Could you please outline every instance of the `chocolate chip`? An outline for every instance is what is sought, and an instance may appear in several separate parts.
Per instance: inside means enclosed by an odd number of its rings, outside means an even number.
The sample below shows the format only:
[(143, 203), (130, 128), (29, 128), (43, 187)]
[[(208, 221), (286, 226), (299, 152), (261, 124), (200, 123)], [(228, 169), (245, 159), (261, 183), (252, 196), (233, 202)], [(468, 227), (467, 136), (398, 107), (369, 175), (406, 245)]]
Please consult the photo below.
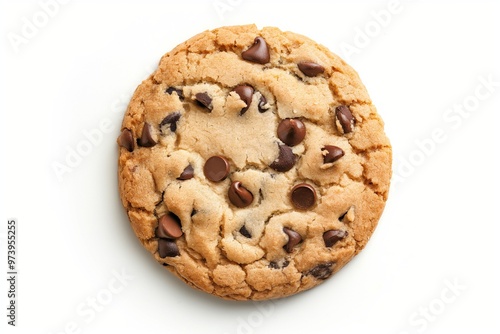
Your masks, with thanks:
[(139, 146), (146, 147), (152, 147), (156, 145), (157, 144), (155, 140), (153, 139), (152, 134), (152, 126), (148, 123), (144, 123), (144, 124), (141, 137), (137, 139), (137, 143)]
[(224, 157), (220, 156), (212, 156), (205, 162), (204, 169), (204, 173), (207, 178), (208, 179), (214, 182), (219, 182), (225, 180), (229, 173), (229, 163)]
[(258, 204), (262, 204), (261, 203), (264, 198), (263, 192), (262, 191), (262, 187), (261, 189), (260, 187), (259, 192)]
[(331, 145), (327, 145), (322, 148), (322, 151), (328, 151), (326, 152), (328, 153), (324, 154), (324, 158), (323, 160), (325, 164), (330, 163), (332, 163), (338, 160), (345, 155), (344, 151), (340, 148), (336, 146)]
[(232, 204), (239, 208), (243, 208), (249, 206), (253, 201), (253, 194), (244, 187), (242, 185), (240, 181), (234, 181), (231, 185), (228, 191), (228, 197)]
[(128, 129), (124, 129), (118, 139), (118, 142), (120, 146), (125, 148), (126, 149), (130, 152), (132, 152), (134, 149), (134, 142), (132, 132)]
[(290, 170), (294, 165), (296, 161), (296, 158), (292, 151), (292, 150), (289, 146), (285, 145), (279, 145), (279, 154), (277, 159), (272, 163), (270, 165), (271, 168), (279, 172), (285, 172)]
[(289, 264), (290, 262), (287, 260), (280, 260), (279, 262), (273, 261), (270, 262), (268, 266), (270, 268), (275, 269), (279, 269), (286, 268)]
[(194, 177), (194, 170), (191, 164), (189, 164), (183, 171), (177, 179), (180, 180), (186, 180), (190, 179)]
[(267, 99), (261, 94), (258, 105), (258, 109), (260, 113), (262, 113), (266, 112), (269, 108), (270, 107), (266, 106), (267, 102)]
[(293, 204), (296, 208), (304, 210), (310, 208), (315, 204), (316, 198), (316, 193), (314, 188), (310, 185), (306, 183), (301, 183), (294, 186), (291, 191), (291, 200)]
[(210, 112), (211, 112), (213, 108), (212, 103), (212, 99), (206, 92), (204, 93), (197, 93), (195, 96), (196, 100), (200, 106), (207, 108)]
[(159, 238), (179, 238), (183, 233), (181, 229), (181, 225), (180, 220), (176, 215), (172, 213), (167, 214), (162, 216), (158, 219), (158, 228), (156, 233)]
[(170, 125), (170, 130), (173, 132), (175, 132), (177, 128), (177, 123), (181, 116), (180, 112), (176, 111), (176, 112), (171, 113), (164, 118), (160, 124), (160, 127), (164, 126), (168, 124)]
[(336, 116), (340, 123), (344, 133), (345, 134), (349, 133), (353, 131), (354, 123), (354, 118), (350, 110), (347, 106), (343, 105), (336, 107)]
[(340, 240), (344, 238), (348, 235), (348, 231), (338, 230), (328, 230), (330, 231), (326, 231), (323, 235), (324, 242), (326, 247), (331, 247), (337, 243)]
[(320, 264), (315, 267), (308, 272), (308, 274), (310, 274), (316, 278), (318, 279), (322, 279), (323, 280), (328, 278), (332, 275), (333, 271), (332, 265), (333, 267), (334, 263), (332, 262), (328, 262), (326, 263)]
[(166, 239), (159, 239), (158, 242), (158, 249), (159, 255), (161, 258), (170, 257), (175, 257), (180, 255), (178, 247), (174, 241)]
[(270, 262), (268, 266), (273, 269), (280, 269), (280, 268), (279, 264), (273, 261), (271, 262)]
[(242, 58), (249, 61), (261, 64), (267, 64), (270, 60), (270, 56), (268, 46), (265, 40), (261, 37), (256, 37), (252, 46), (245, 51), (242, 52)]
[(300, 143), (304, 138), (306, 133), (306, 129), (304, 123), (300, 120), (296, 118), (286, 119), (282, 120), (278, 126), (277, 131), (278, 138), (288, 146), (294, 146)]
[(312, 62), (299, 62), (298, 65), (299, 70), (304, 74), (309, 77), (313, 77), (324, 72), (324, 67), (316, 63)]
[(254, 91), (253, 87), (252, 87), (248, 85), (239, 85), (232, 90), (237, 93), (241, 99), (242, 101), (246, 103), (246, 107), (245, 107), (240, 111), (240, 115), (242, 115), (247, 111), (251, 104)]
[(251, 238), (252, 237), (250, 233), (246, 228), (245, 226), (242, 226), (240, 230), (239, 231), (242, 235), (248, 238)]
[(177, 93), (178, 96), (180, 100), (184, 100), (184, 98), (183, 91), (180, 89), (174, 87), (170, 87), (166, 89), (165, 93), (169, 93), (167, 94), (172, 95), (173, 92)]
[(283, 230), (288, 236), (288, 241), (284, 248), (288, 254), (292, 252), (294, 247), (302, 241), (302, 238), (299, 233), (298, 233), (291, 229), (284, 227)]

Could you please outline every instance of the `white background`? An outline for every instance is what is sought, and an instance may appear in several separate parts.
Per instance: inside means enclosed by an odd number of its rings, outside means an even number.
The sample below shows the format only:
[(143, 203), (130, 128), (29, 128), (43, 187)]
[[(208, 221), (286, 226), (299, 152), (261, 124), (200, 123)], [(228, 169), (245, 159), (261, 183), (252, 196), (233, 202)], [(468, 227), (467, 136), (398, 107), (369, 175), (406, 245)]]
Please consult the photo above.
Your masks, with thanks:
[[(61, 5), (45, 23), (39, 1), (0, 1), (0, 150), (0, 204), (1, 234), (0, 326), (2, 333), (266, 333), (491, 333), (500, 333), (499, 274), (499, 121), (500, 89), (498, 4), (492, 1), (402, 1), (381, 26), (372, 14), (392, 8), (387, 1), (252, 1), (248, 0), (192, 1), (73, 1)], [(161, 56), (184, 40), (206, 28), (255, 22), (259, 27), (270, 25), (307, 35), (341, 55), (358, 71), (386, 124), (386, 130), (394, 149), (394, 178), (389, 200), (380, 224), (365, 250), (325, 284), (290, 298), (260, 304), (224, 301), (191, 289), (154, 262), (134, 236), (119, 200), (116, 171), (117, 149), (115, 141), (129, 96), (154, 68)], [(6, 222), (11, 217), (18, 219), (18, 327), (6, 326)], [(84, 132), (95, 131), (104, 123), (113, 128), (92, 144), (90, 152), (59, 180), (52, 166), (56, 163), (66, 164), (67, 155), (87, 141)], [(23, 37), (23, 27), (35, 17), (40, 27), (17, 46), (11, 42), (13, 36)], [(93, 317), (86, 303), (98, 296), (106, 303)], [(131, 277), (123, 286), (113, 278), (121, 270)], [(442, 134), (440, 143), (429, 143), (435, 131)], [(481, 79), (495, 82), (488, 92)], [(368, 30), (370, 36), (363, 40), (360, 31)], [(416, 142), (427, 143), (422, 150)], [(455, 112), (464, 109), (464, 117)]]

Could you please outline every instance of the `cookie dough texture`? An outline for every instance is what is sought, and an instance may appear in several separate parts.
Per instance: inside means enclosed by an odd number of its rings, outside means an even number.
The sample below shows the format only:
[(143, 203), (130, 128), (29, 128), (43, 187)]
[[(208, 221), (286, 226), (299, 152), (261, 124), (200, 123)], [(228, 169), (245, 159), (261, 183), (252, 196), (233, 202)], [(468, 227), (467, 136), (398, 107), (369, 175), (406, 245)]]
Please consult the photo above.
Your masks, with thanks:
[[(383, 124), (356, 72), (341, 59), (324, 47), (303, 36), (271, 27), (260, 30), (253, 25), (221, 28), (204, 32), (190, 39), (163, 56), (156, 71), (138, 87), (125, 114), (119, 139), (119, 187), (122, 201), (135, 234), (146, 249), (167, 269), (191, 286), (226, 299), (257, 300), (285, 297), (316, 286), (339, 270), (366, 245), (382, 213), (387, 197), (391, 173), (391, 146), (384, 133)], [(230, 167), (224, 179), (217, 182), (208, 179), (204, 170), (206, 161), (213, 156), (224, 158)], [(291, 196), (292, 187), (305, 183), (306, 209)], [(291, 147), (278, 138), (277, 128), (285, 120), (280, 129), (281, 137), (290, 134)], [(301, 140), (296, 127), (301, 122), (305, 127), (305, 134)], [(225, 162), (215, 157), (210, 164)], [(286, 164), (285, 168), (276, 168), (276, 164)], [(338, 115), (345, 109), (348, 115)]]

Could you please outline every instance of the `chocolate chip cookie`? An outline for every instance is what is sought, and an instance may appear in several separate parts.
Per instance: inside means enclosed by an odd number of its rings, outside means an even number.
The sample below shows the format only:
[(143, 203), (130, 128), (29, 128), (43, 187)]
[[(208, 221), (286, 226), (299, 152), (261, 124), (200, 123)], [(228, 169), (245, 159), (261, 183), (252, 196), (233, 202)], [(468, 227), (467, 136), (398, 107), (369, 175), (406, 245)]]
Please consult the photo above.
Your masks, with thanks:
[(156, 71), (138, 87), (126, 112), (119, 137), (119, 185), (121, 198), (135, 233), (140, 241), (156, 260), (188, 284), (198, 289), (227, 299), (260, 300), (288, 296), (318, 285), (340, 269), (366, 245), (382, 213), (387, 197), (391, 173), (391, 146), (384, 133), (383, 124), (356, 72), (341, 59), (324, 47), (303, 36), (269, 27), (260, 30), (250, 25), (226, 27), (204, 32), (181, 44), (163, 56)]

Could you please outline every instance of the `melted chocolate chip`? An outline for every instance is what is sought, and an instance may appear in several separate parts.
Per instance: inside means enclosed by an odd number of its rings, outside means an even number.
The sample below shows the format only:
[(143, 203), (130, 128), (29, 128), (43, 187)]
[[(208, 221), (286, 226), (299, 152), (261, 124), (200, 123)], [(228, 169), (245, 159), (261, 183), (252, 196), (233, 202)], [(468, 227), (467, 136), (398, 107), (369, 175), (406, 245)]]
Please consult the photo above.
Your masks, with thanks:
[(167, 214), (162, 216), (158, 219), (158, 223), (157, 236), (161, 238), (170, 238), (172, 239), (181, 237), (183, 233), (181, 229), (181, 225), (180, 220), (176, 215), (172, 213)]
[(197, 93), (195, 96), (196, 100), (200, 106), (204, 107), (210, 111), (211, 112), (213, 108), (212, 103), (212, 98), (205, 92), (203, 93)]
[(180, 89), (174, 87), (170, 87), (166, 89), (165, 93), (168, 93), (170, 95), (175, 92), (178, 96), (180, 100), (184, 100), (184, 98), (183, 91)]
[(340, 123), (344, 133), (345, 134), (352, 132), (354, 127), (354, 118), (350, 110), (347, 106), (343, 105), (336, 107), (336, 116)]
[(148, 123), (144, 123), (143, 129), (142, 131), (141, 138), (137, 138), (137, 143), (139, 146), (146, 147), (152, 147), (156, 145), (157, 144), (155, 140), (153, 139), (152, 134), (152, 126)]
[(118, 142), (120, 146), (125, 148), (126, 149), (130, 152), (132, 152), (134, 149), (134, 142), (132, 132), (128, 129), (124, 129), (118, 139)]
[(253, 194), (244, 187), (242, 185), (240, 181), (234, 181), (231, 185), (228, 191), (228, 197), (232, 204), (239, 208), (243, 208), (249, 206), (253, 201)]
[(288, 241), (284, 248), (288, 254), (292, 252), (294, 247), (302, 241), (302, 238), (299, 233), (298, 233), (291, 229), (284, 227), (283, 230), (287, 235), (288, 237)]
[(338, 230), (328, 230), (330, 231), (326, 231), (323, 235), (324, 242), (326, 247), (331, 247), (335, 245), (338, 241), (344, 238), (348, 235), (348, 231)]
[(189, 164), (183, 171), (177, 179), (180, 180), (186, 180), (190, 179), (194, 177), (194, 170), (192, 166), (192, 165)]
[(175, 257), (180, 255), (178, 247), (174, 241), (166, 239), (159, 239), (158, 242), (158, 249), (159, 255), (161, 258), (170, 257)]
[(242, 235), (248, 238), (251, 238), (252, 237), (250, 233), (246, 228), (245, 226), (242, 226), (240, 230), (239, 231)]
[(253, 87), (252, 87), (248, 85), (239, 85), (232, 90), (237, 93), (241, 99), (242, 101), (246, 103), (246, 107), (245, 107), (240, 111), (240, 115), (243, 115), (249, 108), (252, 101), (252, 99), (254, 91)]
[(310, 185), (306, 183), (301, 183), (294, 186), (291, 191), (291, 200), (293, 204), (296, 208), (304, 210), (310, 208), (315, 204), (316, 198), (316, 193), (314, 188)]
[(261, 64), (267, 64), (270, 60), (270, 56), (268, 46), (265, 40), (261, 37), (256, 37), (252, 46), (245, 51), (242, 52), (242, 58), (249, 61)]
[(308, 274), (310, 274), (316, 278), (319, 279), (323, 280), (328, 278), (332, 275), (333, 271), (332, 265), (333, 267), (334, 263), (332, 262), (328, 262), (326, 263), (320, 264), (315, 267), (308, 272)]
[(290, 170), (294, 165), (296, 161), (296, 158), (292, 151), (292, 150), (289, 146), (285, 145), (279, 145), (279, 154), (277, 159), (272, 163), (270, 165), (271, 168), (279, 172), (285, 172)]
[(261, 94), (258, 105), (258, 109), (260, 113), (262, 113), (266, 112), (269, 108), (270, 107), (266, 106), (267, 102), (267, 99)]
[(164, 126), (168, 124), (170, 125), (170, 130), (173, 132), (175, 132), (177, 128), (177, 123), (181, 116), (180, 112), (176, 111), (176, 112), (171, 113), (164, 118), (160, 124), (160, 127)]
[(306, 133), (306, 129), (304, 123), (300, 120), (296, 118), (286, 119), (282, 120), (278, 126), (277, 131), (278, 138), (288, 146), (294, 146), (300, 143), (304, 138)]
[(324, 72), (324, 67), (316, 63), (312, 62), (299, 62), (298, 65), (299, 70), (305, 75), (309, 77), (313, 77)]
[(323, 162), (326, 164), (328, 163), (332, 163), (338, 160), (345, 155), (344, 151), (340, 148), (336, 146), (331, 145), (327, 145), (322, 148), (323, 152), (325, 149), (327, 152), (324, 156)]
[(223, 181), (229, 174), (229, 163), (224, 157), (220, 156), (212, 156), (205, 162), (204, 169), (204, 174), (210, 181), (217, 182)]

